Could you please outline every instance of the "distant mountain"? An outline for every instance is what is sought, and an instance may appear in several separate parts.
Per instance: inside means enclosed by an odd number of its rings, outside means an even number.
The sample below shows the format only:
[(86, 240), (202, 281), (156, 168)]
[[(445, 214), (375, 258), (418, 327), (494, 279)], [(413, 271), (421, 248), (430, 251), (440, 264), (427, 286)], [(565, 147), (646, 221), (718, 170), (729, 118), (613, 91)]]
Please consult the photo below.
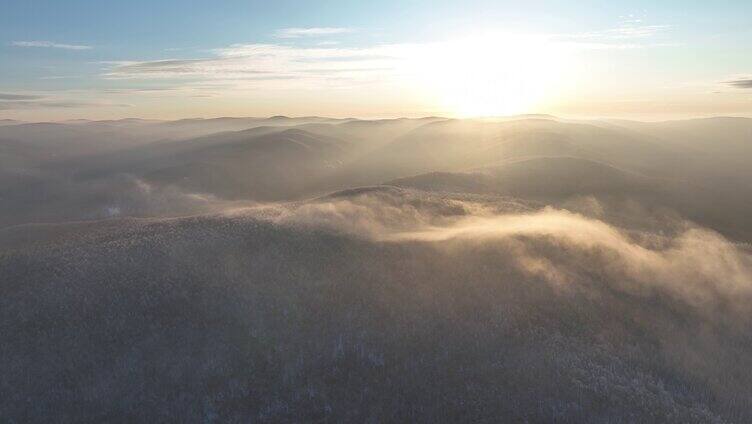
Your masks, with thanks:
[(6, 150), (15, 149), (13, 153), (24, 157), (47, 161), (57, 161), (84, 155), (98, 154), (163, 140), (174, 140), (198, 137), (220, 132), (237, 131), (266, 126), (286, 127), (310, 123), (343, 122), (346, 121), (315, 117), (301, 118), (273, 117), (271, 118), (231, 118), (189, 119), (174, 121), (131, 119), (97, 121), (83, 120), (56, 122), (27, 123), (0, 126), (0, 148)]
[(467, 120), (441, 118), (364, 120), (299, 117), (186, 119), (175, 121), (140, 120), (86, 121), (55, 123), (24, 123), (0, 127), (0, 197), (6, 206), (0, 213), (0, 226), (29, 222), (58, 222), (62, 220), (102, 218), (112, 215), (153, 216), (214, 210), (211, 202), (298, 200), (334, 191), (397, 180), (406, 186), (459, 191), (502, 193), (552, 200), (588, 192), (651, 199), (655, 191), (671, 193), (658, 199), (660, 204), (677, 210), (727, 234), (744, 234), (743, 239), (752, 238), (752, 224), (747, 224), (745, 199), (752, 195), (748, 182), (752, 175), (747, 162), (749, 118), (721, 118), (655, 123), (640, 123), (625, 121), (573, 121), (538, 115)]
[(46, 123), (24, 123), (24, 124), (0, 126), (0, 158), (7, 158), (11, 157), (32, 164), (40, 164), (69, 159), (75, 157), (105, 152), (149, 142), (149, 139), (142, 139), (136, 134), (121, 131), (105, 126), (82, 126), (78, 124)]
[(365, 153), (385, 145), (419, 127), (432, 122), (442, 121), (446, 118), (430, 117), (429, 118), (413, 119), (400, 118), (396, 119), (366, 120), (349, 120), (340, 123), (316, 124), (306, 124), (298, 127), (312, 132), (353, 141), (357, 148)]
[(576, 195), (650, 195), (665, 189), (666, 182), (616, 168), (609, 165), (585, 159), (570, 157), (537, 157), (529, 159), (513, 160), (506, 163), (469, 172), (446, 173), (436, 172), (398, 179), (387, 183), (403, 187), (409, 187), (432, 191), (491, 193), (542, 200), (553, 201)]
[(309, 187), (341, 164), (348, 156), (352, 143), (298, 129), (287, 129), (266, 133), (250, 130), (257, 134), (250, 135), (245, 132), (225, 134), (221, 135), (222, 142), (202, 143), (193, 139), (185, 142), (195, 144), (197, 148), (179, 154), (151, 166), (153, 170), (144, 175), (145, 179), (155, 183), (176, 185), (191, 191), (214, 193), (224, 197), (263, 199), (282, 199), (301, 194)]
[(560, 122), (547, 119), (525, 119), (505, 121), (446, 120), (430, 123), (417, 128), (354, 164), (354, 173), (361, 169), (375, 176), (380, 174), (383, 180), (422, 172), (439, 171), (453, 171), (492, 165), (510, 159), (540, 156), (570, 156), (613, 164), (638, 172), (659, 176), (675, 175), (681, 164), (686, 167), (696, 160), (683, 151), (664, 146), (649, 137), (637, 135), (621, 129), (609, 129), (591, 125)]
[(667, 144), (693, 150), (718, 157), (722, 157), (726, 161), (742, 162), (752, 154), (752, 118), (730, 117), (709, 118), (675, 121), (653, 122), (639, 122), (621, 121), (619, 125), (660, 139)]

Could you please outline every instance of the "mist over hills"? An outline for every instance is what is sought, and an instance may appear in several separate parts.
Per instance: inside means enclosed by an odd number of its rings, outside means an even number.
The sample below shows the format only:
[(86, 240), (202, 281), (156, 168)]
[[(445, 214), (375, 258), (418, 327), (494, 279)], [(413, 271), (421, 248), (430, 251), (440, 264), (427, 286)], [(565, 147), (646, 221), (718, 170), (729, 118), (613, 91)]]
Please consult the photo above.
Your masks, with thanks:
[[(269, 118), (226, 118), (167, 121), (121, 120), (7, 125), (0, 128), (0, 194), (10, 206), (0, 213), (0, 226), (32, 222), (51, 222), (108, 217), (116, 208), (132, 216), (191, 213), (206, 209), (197, 199), (209, 198), (228, 201), (275, 201), (298, 200), (356, 186), (380, 184), (421, 174), (474, 172), (478, 169), (497, 169), (496, 174), (512, 172), (515, 176), (494, 177), (508, 195), (528, 195), (531, 186), (546, 186), (553, 197), (595, 194), (588, 185), (597, 184), (601, 194), (629, 195), (639, 201), (640, 196), (662, 191), (666, 206), (727, 234), (747, 240), (750, 234), (745, 215), (752, 173), (746, 163), (752, 120), (743, 118), (722, 118), (652, 123), (627, 122), (571, 122), (543, 116), (498, 120), (462, 120), (437, 118), (374, 120), (275, 117)], [(177, 193), (184, 193), (186, 198), (173, 208), (169, 206)], [(625, 189), (641, 180), (646, 190)], [(583, 173), (576, 184), (559, 179), (572, 177)], [(422, 187), (429, 187), (428, 176), (421, 176)], [(601, 175), (594, 169), (600, 166), (608, 175)]]
[(749, 422), (752, 418), (752, 221), (752, 169), (752, 118), (718, 118), (666, 122), (574, 121), (539, 115), (499, 119), (416, 119), (242, 118), (4, 123), (0, 126), (0, 335), (0, 412), (11, 422), (177, 421), (258, 422)]

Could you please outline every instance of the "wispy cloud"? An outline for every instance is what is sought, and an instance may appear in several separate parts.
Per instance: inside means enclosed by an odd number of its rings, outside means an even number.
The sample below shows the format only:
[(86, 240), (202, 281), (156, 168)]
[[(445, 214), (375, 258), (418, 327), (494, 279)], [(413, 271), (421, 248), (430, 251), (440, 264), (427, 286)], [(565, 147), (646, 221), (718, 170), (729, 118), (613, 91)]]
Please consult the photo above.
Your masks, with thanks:
[(17, 47), (47, 48), (51, 48), (71, 50), (87, 50), (92, 49), (92, 46), (85, 45), (67, 44), (59, 43), (48, 41), (13, 41), (10, 45)]
[(0, 100), (10, 101), (14, 101), (33, 100), (42, 98), (42, 96), (34, 95), (18, 94), (0, 93)]
[(636, 24), (633, 22), (627, 22), (615, 28), (578, 34), (573, 37), (582, 38), (613, 39), (621, 40), (646, 38), (654, 36), (671, 28), (669, 25), (646, 25)]
[(50, 76), (43, 76), (38, 79), (43, 80), (53, 80), (72, 79), (81, 78), (81, 76), (73, 75), (52, 75)]
[(172, 91), (176, 91), (177, 89), (173, 87), (134, 87), (130, 88), (117, 88), (105, 89), (101, 91), (109, 94), (138, 94), (159, 93), (163, 93)]
[(274, 34), (276, 38), (289, 38), (312, 37), (327, 36), (354, 32), (353, 28), (335, 27), (310, 27), (308, 28), (285, 28), (277, 30)]
[(745, 89), (752, 89), (752, 77), (745, 78), (741, 78), (725, 81), (723, 83), (734, 88)]
[(125, 62), (111, 62), (114, 66), (114, 72), (107, 74), (107, 76), (114, 77), (127, 77), (131, 76), (146, 77), (152, 76), (157, 77), (164, 76), (171, 77), (184, 75), (201, 74), (201, 68), (208, 73), (212, 68), (203, 68), (210, 63), (210, 59), (167, 59), (163, 60), (136, 62), (123, 61)]
[(0, 101), (0, 110), (18, 110), (41, 109), (75, 108), (98, 107), (130, 107), (130, 104), (103, 103), (76, 101)]
[(70, 108), (91, 107), (95, 106), (100, 107), (126, 107), (131, 105), (123, 104), (116, 104), (96, 102), (90, 102), (74, 100), (57, 99), (39, 95), (29, 94), (0, 93), (0, 110), (23, 110), (34, 109), (57, 108)]
[[(292, 84), (299, 88), (319, 86), (323, 84), (329, 87), (355, 84), (366, 80), (370, 81), (396, 73), (400, 63), (409, 53), (409, 45), (387, 45), (361, 48), (299, 47), (271, 44), (237, 44), (214, 50), (212, 57), (196, 59), (173, 59), (149, 61), (108, 63), (109, 67), (103, 76), (109, 79), (180, 79), (197, 82), (242, 81), (245, 86), (258, 86), (262, 83), (265, 88), (281, 87), (290, 88)], [(285, 82), (276, 85), (275, 81)]]
[(668, 32), (673, 26), (664, 24), (644, 24), (642, 19), (636, 18), (632, 15), (627, 15), (616, 27), (599, 30), (570, 34), (554, 34), (554, 38), (567, 44), (586, 49), (631, 49), (649, 47), (663, 47), (675, 45), (677, 43), (657, 42), (656, 38)]
[[(669, 26), (663, 25), (645, 25), (634, 20), (621, 22), (617, 28), (581, 34), (542, 34), (538, 35), (490, 34), (491, 39), (500, 41), (492, 44), (486, 36), (452, 42), (380, 44), (358, 47), (314, 43), (303, 45), (287, 43), (259, 43), (235, 44), (212, 50), (203, 57), (193, 57), (138, 61), (107, 62), (102, 74), (103, 78), (113, 80), (132, 80), (141, 82), (158, 80), (182, 87), (188, 94), (203, 90), (228, 92), (234, 89), (304, 89), (372, 87), (399, 87), (406, 83), (415, 85), (423, 83), (426, 76), (445, 66), (452, 66), (452, 55), (467, 50), (472, 51), (496, 49), (496, 55), (501, 48), (511, 51), (508, 55), (520, 55), (514, 39), (529, 40), (534, 45), (552, 46), (556, 48), (540, 47), (545, 51), (559, 51), (568, 53), (571, 49), (624, 49), (654, 46), (666, 41), (654, 38)], [(350, 32), (349, 28), (288, 28), (277, 32), (284, 38), (299, 37)], [(428, 64), (435, 64), (437, 69), (428, 69)]]

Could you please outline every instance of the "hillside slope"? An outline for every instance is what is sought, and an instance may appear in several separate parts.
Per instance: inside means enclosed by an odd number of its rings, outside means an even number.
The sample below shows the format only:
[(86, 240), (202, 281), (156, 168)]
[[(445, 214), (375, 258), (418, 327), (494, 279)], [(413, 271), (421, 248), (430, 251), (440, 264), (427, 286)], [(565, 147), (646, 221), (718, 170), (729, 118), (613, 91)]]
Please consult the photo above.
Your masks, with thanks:
[(619, 229), (602, 220), (486, 196), (448, 196), (391, 188), (349, 191), (294, 205), (180, 219), (120, 220), (0, 230), (0, 337), (7, 342), (0, 345), (0, 409), (10, 421), (37, 422), (55, 416), (58, 421), (247, 421), (270, 422), (291, 421), (527, 421), (602, 422), (606, 421), (745, 422), (752, 418), (749, 306), (752, 269), (751, 254), (702, 229), (663, 225), (661, 235)]

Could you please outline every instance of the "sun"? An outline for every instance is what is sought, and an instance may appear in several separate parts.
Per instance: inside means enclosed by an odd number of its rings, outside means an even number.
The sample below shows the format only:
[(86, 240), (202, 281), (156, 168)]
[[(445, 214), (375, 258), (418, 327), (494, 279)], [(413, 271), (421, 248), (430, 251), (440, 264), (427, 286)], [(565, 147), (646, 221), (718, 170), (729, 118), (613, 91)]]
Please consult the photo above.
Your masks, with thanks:
[(565, 49), (551, 42), (544, 36), (486, 33), (436, 44), (417, 55), (418, 81), (430, 94), (441, 108), (459, 117), (500, 116), (532, 112), (546, 100), (553, 96), (565, 72), (566, 58)]

